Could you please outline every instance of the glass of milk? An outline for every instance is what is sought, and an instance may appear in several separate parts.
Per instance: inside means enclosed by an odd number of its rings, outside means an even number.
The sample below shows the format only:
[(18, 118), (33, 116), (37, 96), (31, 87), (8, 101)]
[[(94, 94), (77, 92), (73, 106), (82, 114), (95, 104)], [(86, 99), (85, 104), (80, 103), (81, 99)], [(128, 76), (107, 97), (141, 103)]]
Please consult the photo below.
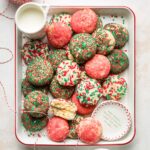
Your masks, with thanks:
[(27, 3), (19, 7), (16, 13), (15, 18), (16, 24), (19, 30), (25, 34), (28, 37), (32, 39), (38, 39), (44, 37), (45, 33), (44, 29), (45, 29), (47, 15), (46, 11), (37, 3), (32, 2), (28, 3)]

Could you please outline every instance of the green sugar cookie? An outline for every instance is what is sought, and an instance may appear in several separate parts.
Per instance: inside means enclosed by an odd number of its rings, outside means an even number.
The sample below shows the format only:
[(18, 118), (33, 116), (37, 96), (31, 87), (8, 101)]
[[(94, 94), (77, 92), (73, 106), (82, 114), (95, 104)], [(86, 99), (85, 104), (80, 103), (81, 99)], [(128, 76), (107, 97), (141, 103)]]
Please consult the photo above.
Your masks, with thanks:
[(90, 34), (86, 33), (80, 33), (82, 34), (78, 34), (74, 35), (70, 41), (69, 46), (70, 51), (74, 58), (77, 63), (82, 64), (86, 62), (86, 61), (90, 59), (95, 55), (97, 46), (96, 43), (96, 41)]
[(50, 63), (50, 62), (39, 57), (39, 58), (34, 59), (32, 62), (30, 62), (27, 68), (26, 73), (26, 77), (28, 81), (32, 84), (36, 86), (42, 86), (50, 83), (51, 78), (52, 80), (53, 74), (53, 69)]
[(117, 74), (122, 72), (126, 69), (128, 68), (129, 64), (129, 60), (127, 54), (125, 53), (121, 50), (115, 49), (115, 51), (114, 49), (110, 55), (109, 54), (107, 58), (108, 58), (111, 64), (111, 73)]
[(47, 95), (40, 91), (32, 91), (34, 92), (30, 92), (25, 98), (24, 103), (24, 109), (33, 117), (39, 118), (44, 116), (46, 115), (49, 108), (49, 99)]
[(28, 113), (24, 112), (23, 113), (21, 116), (22, 123), (26, 130), (30, 131), (31, 132), (36, 132), (42, 130), (45, 126), (46, 128), (46, 126), (48, 122), (48, 118), (46, 117), (39, 118), (35, 118), (29, 115)]
[(121, 25), (120, 24), (112, 23), (108, 23), (110, 24), (106, 24), (104, 27), (104, 29), (109, 30), (113, 35), (116, 41), (115, 48), (117, 49), (118, 48), (119, 49), (125, 46), (125, 45), (129, 39), (129, 34), (127, 29)]
[(53, 96), (53, 97), (57, 98), (68, 99), (73, 95), (75, 88), (74, 86), (70, 87), (63, 86), (58, 83), (57, 78), (55, 75), (54, 78), (53, 78), (51, 83), (50, 86), (50, 91)]
[(67, 60), (68, 59), (67, 55), (67, 51), (62, 49), (56, 49), (54, 50), (50, 50), (48, 58), (49, 62), (51, 63), (54, 70), (55, 71), (56, 71), (58, 66), (63, 60)]

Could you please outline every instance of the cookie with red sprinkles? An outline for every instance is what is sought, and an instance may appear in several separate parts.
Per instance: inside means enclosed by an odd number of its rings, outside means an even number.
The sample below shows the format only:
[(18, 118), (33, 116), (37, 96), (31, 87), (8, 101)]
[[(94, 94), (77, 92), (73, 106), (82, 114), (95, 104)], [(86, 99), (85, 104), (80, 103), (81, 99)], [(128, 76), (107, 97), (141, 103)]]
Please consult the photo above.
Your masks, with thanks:
[(48, 45), (47, 43), (43, 43), (42, 41), (38, 40), (32, 40), (27, 42), (26, 42), (23, 47), (21, 51), (21, 55), (25, 63), (26, 64), (28, 65), (31, 61), (37, 57), (41, 57), (45, 59), (47, 58), (49, 50)]
[(129, 60), (127, 54), (121, 50), (116, 49), (112, 51), (113, 52), (106, 57), (109, 59), (109, 60), (111, 64), (111, 73), (116, 74), (120, 73), (127, 69), (129, 65)]
[(97, 47), (96, 42), (96, 41), (90, 34), (86, 33), (82, 33), (74, 35), (70, 41), (69, 46), (70, 51), (73, 56), (75, 60), (78, 64), (82, 64), (86, 62), (86, 61), (90, 59), (95, 55)]
[(54, 118), (50, 118), (47, 126), (47, 133), (49, 138), (53, 141), (60, 142), (64, 141), (67, 137), (69, 133), (69, 126), (68, 122), (64, 119), (59, 117), (52, 117)]
[(81, 72), (77, 63), (72, 61), (73, 60), (65, 60), (61, 63), (60, 63), (57, 69), (57, 81), (58, 81), (60, 85), (67, 86), (74, 86), (78, 84), (80, 80), (80, 78)]
[(101, 86), (98, 82), (97, 80), (90, 78), (86, 78), (88, 79), (83, 80), (78, 84), (77, 89), (77, 98), (82, 105), (86, 107), (90, 106), (94, 106), (97, 105), (98, 101), (99, 101), (101, 96), (102, 96), (102, 91)]
[(28, 82), (29, 81), (25, 78), (26, 79), (23, 79), (21, 86), (22, 87), (22, 91), (24, 96), (28, 95), (30, 92), (37, 90), (44, 92), (46, 94), (48, 94), (48, 86), (44, 86), (40, 87), (35, 86)]
[(79, 138), (82, 142), (89, 144), (94, 144), (100, 141), (102, 134), (102, 127), (100, 122), (94, 118), (90, 117), (84, 119), (78, 124), (80, 125), (78, 125), (76, 130)]
[(26, 74), (26, 76), (27, 80), (32, 84), (36, 86), (41, 86), (49, 84), (51, 79), (52, 79), (53, 75), (53, 69), (51, 63), (49, 61), (39, 57), (39, 58), (34, 59), (32, 62), (31, 61), (27, 67)]
[(58, 98), (68, 99), (73, 95), (75, 88), (74, 86), (68, 87), (60, 85), (57, 80), (56, 76), (53, 77), (55, 78), (53, 78), (51, 83), (50, 86), (50, 93), (51, 93), (53, 97)]
[(97, 53), (99, 54), (106, 55), (110, 53), (114, 48), (116, 42), (114, 37), (110, 31), (102, 29), (103, 28), (99, 28), (95, 31), (94, 31), (92, 35), (94, 39), (95, 38), (96, 39), (97, 47)]
[(34, 92), (30, 92), (25, 98), (24, 103), (24, 107), (25, 111), (26, 111), (33, 117), (40, 118), (44, 116), (46, 116), (47, 112), (49, 108), (49, 97), (47, 95), (40, 91), (32, 91)]
[(71, 15), (67, 13), (63, 12), (64, 13), (55, 14), (53, 15), (50, 21), (50, 24), (60, 22), (65, 25), (69, 26), (71, 29)]
[(80, 103), (77, 97), (77, 93), (74, 93), (73, 97), (72, 95), (72, 102), (74, 102), (76, 104), (77, 108), (77, 113), (81, 115), (88, 115), (92, 113), (95, 108), (95, 106), (90, 106), (86, 107), (80, 104)]
[(121, 77), (118, 75), (110, 75), (109, 77), (105, 79), (104, 83), (102, 84), (103, 92), (103, 96), (105, 96), (107, 100), (114, 100), (118, 101), (119, 100), (126, 95), (127, 89), (127, 84), (126, 80), (122, 77)]
[(71, 26), (73, 30), (77, 33), (91, 33), (96, 29), (97, 25), (98, 18), (96, 14), (92, 9), (86, 8), (85, 9), (79, 10), (75, 12), (72, 16), (71, 21)]
[(46, 33), (47, 33), (47, 37), (49, 44), (55, 48), (62, 48), (69, 43), (70, 40), (72, 36), (72, 32), (69, 26), (62, 24), (64, 23), (58, 22), (56, 23), (52, 23), (52, 24), (47, 26)]
[(98, 54), (96, 54), (93, 58), (86, 62), (85, 66), (85, 70), (88, 76), (92, 77), (90, 78), (99, 79), (103, 79), (107, 77), (110, 71), (110, 62), (106, 56)]
[(28, 113), (24, 112), (23, 112), (21, 116), (21, 119), (22, 123), (26, 130), (30, 131), (31, 132), (36, 132), (41, 130), (46, 127), (46, 126), (48, 122), (48, 118), (46, 117), (39, 118), (35, 118), (29, 115)]
[(67, 55), (67, 51), (63, 49), (53, 49), (55, 50), (50, 50), (49, 52), (48, 59), (50, 63), (51, 63), (54, 70), (55, 71), (56, 71), (58, 66), (63, 60), (67, 60), (68, 59)]
[(106, 24), (104, 27), (104, 29), (109, 30), (113, 35), (116, 41), (115, 48), (117, 49), (118, 48), (119, 49), (125, 46), (126, 42), (127, 43), (129, 39), (129, 34), (127, 29), (121, 25), (116, 23), (108, 23), (110, 24)]

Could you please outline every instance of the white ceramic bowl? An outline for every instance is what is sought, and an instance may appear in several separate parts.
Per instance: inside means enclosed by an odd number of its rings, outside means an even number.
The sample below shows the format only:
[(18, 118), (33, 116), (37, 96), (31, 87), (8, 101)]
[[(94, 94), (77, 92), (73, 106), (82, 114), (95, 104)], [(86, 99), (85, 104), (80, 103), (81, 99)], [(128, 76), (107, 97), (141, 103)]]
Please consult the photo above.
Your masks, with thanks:
[(47, 16), (45, 9), (41, 8), (43, 7), (37, 3), (31, 2), (29, 2), (19, 7), (15, 15), (15, 21), (18, 28), (18, 29), (28, 37), (32, 39), (37, 39), (41, 38), (45, 35), (45, 31), (44, 31), (47, 19), (46, 20)]

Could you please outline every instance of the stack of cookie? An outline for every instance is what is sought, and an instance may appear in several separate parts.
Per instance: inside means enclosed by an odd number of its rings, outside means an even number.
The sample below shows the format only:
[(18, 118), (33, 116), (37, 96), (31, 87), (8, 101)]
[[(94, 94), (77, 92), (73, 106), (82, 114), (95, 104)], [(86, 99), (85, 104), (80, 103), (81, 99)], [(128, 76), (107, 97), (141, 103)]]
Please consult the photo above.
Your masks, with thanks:
[[(122, 77), (119, 74), (126, 70), (129, 65), (129, 60), (127, 54), (122, 50), (129, 38), (129, 34), (126, 28), (119, 24), (113, 23), (106, 24), (103, 28), (103, 23), (100, 17), (92, 10), (88, 8), (76, 11), (73, 15), (66, 13), (55, 14), (51, 19), (48, 26), (46, 28), (47, 39), (48, 43), (44, 43), (40, 40), (32, 40), (25, 43), (21, 51), (22, 57), (26, 65), (27, 65), (26, 76), (22, 83), (22, 91), (25, 97), (24, 106), (24, 112), (22, 115), (23, 126), (30, 131), (38, 131), (42, 129), (47, 125), (47, 132), (50, 139), (54, 141), (60, 142), (66, 139), (67, 137), (72, 138), (78, 138), (82, 141), (91, 144), (98, 142), (101, 138), (102, 130), (100, 120), (96, 120), (90, 116), (102, 97), (108, 100), (113, 100), (118, 101), (126, 94), (127, 86), (126, 80)], [(53, 99), (49, 102), (49, 94), (53, 95)]]

